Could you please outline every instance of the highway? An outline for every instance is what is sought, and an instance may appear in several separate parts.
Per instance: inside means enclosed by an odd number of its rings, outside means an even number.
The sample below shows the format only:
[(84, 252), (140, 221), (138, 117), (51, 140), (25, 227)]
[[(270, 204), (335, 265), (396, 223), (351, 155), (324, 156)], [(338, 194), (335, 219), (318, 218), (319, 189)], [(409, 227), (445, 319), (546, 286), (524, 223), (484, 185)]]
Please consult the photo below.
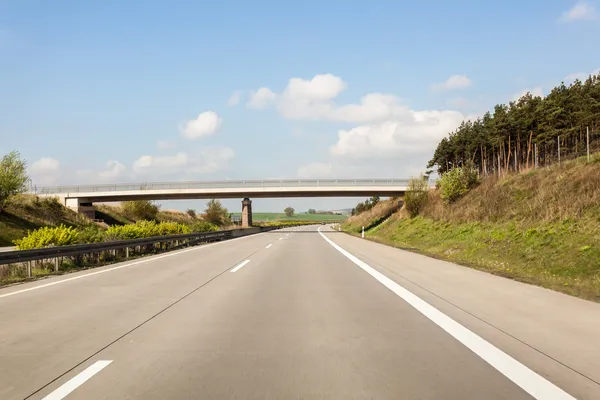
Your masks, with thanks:
[(359, 399), (600, 399), (600, 305), (339, 233), (320, 225), (258, 234), (0, 289), (0, 399)]

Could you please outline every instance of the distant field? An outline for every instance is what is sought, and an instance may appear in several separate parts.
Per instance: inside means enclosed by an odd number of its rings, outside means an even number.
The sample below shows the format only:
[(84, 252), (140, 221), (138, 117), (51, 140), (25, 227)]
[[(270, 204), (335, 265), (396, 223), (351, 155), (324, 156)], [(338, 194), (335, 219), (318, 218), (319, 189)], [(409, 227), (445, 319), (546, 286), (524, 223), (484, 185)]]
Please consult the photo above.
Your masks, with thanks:
[[(253, 212), (252, 215), (254, 221), (334, 221), (342, 221), (347, 219), (347, 216), (341, 215), (317, 214), (297, 214), (292, 217), (288, 217), (283, 213), (255, 212)], [(233, 213), (233, 215), (241, 216), (241, 213)]]

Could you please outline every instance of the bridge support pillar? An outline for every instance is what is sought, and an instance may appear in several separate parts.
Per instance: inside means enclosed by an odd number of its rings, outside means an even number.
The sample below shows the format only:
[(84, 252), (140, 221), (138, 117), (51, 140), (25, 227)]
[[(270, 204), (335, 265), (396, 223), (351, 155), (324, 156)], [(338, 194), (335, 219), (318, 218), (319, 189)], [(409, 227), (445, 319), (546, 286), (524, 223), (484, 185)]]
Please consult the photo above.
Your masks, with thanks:
[(90, 201), (84, 198), (65, 198), (65, 206), (78, 213), (82, 214), (91, 219), (95, 219), (95, 209)]
[(252, 226), (252, 201), (248, 198), (244, 198), (242, 202), (242, 216), (241, 220), (242, 224), (242, 227), (246, 228)]

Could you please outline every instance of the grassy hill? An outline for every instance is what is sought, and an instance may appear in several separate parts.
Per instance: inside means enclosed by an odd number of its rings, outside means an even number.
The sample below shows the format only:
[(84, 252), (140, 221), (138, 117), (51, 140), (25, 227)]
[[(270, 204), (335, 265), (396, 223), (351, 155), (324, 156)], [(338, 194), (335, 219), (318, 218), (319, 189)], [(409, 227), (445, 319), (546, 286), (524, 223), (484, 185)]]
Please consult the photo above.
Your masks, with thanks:
[[(31, 195), (19, 195), (10, 199), (5, 209), (0, 215), (0, 247), (7, 246), (13, 246), (13, 241), (26, 236), (28, 231), (37, 229), (44, 226), (57, 226), (63, 224), (67, 226), (84, 226), (95, 223), (63, 206), (58, 200), (51, 198), (41, 198)], [(135, 223), (136, 220), (126, 216), (119, 205), (96, 205), (97, 218), (103, 220), (105, 225), (121, 225)], [(159, 211), (157, 218), (158, 222), (169, 221), (190, 224), (194, 222), (190, 216), (183, 212), (174, 210)]]
[[(489, 178), (456, 202), (449, 205), (444, 204), (437, 190), (430, 191), (427, 204), (419, 216), (410, 219), (406, 210), (401, 210), (385, 220), (385, 201), (367, 220), (384, 220), (385, 222), (371, 227), (366, 233), (367, 238), (390, 245), (419, 252), (510, 278), (593, 300), (600, 301), (600, 154), (596, 154), (588, 164), (586, 158), (499, 178)], [(367, 218), (361, 214), (347, 220), (342, 229), (357, 234)]]
[(62, 206), (57, 200), (49, 198), (41, 199), (31, 195), (18, 195), (10, 199), (6, 207), (0, 215), (0, 246), (13, 246), (13, 240), (22, 238), (27, 235), (27, 230), (34, 230), (43, 226), (57, 226), (61, 224), (69, 226), (82, 226), (90, 223), (90, 221), (69, 209)]

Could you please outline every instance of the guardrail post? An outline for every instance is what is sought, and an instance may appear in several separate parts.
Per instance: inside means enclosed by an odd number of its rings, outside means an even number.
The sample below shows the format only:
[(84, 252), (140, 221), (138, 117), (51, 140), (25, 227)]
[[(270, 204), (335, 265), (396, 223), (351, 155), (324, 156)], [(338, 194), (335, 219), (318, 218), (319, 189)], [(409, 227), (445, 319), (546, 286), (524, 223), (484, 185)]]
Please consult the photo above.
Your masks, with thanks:
[(129, 247), (126, 247), (125, 250), (125, 258), (128, 259), (129, 257)]
[(32, 261), (28, 261), (27, 264), (27, 277), (30, 278), (31, 278), (32, 274)]
[(57, 272), (59, 271), (59, 259), (57, 256), (54, 260), (54, 271)]

